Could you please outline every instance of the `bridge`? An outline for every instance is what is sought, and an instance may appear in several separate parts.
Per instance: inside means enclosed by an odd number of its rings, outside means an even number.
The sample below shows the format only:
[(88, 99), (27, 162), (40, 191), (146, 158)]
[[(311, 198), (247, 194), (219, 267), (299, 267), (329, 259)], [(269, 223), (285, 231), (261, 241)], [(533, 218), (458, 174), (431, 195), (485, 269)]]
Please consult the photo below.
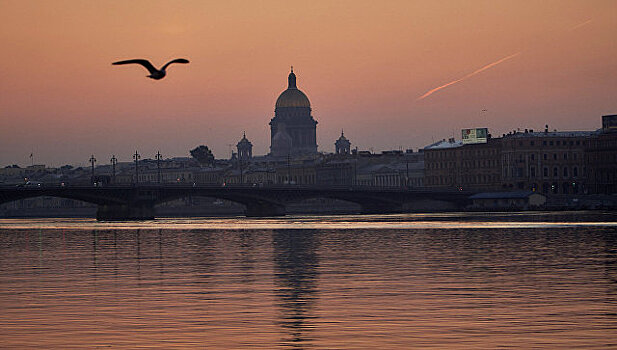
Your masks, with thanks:
[(395, 188), (302, 186), (298, 185), (268, 186), (236, 185), (231, 186), (179, 185), (139, 185), (129, 186), (112, 185), (104, 186), (71, 186), (49, 185), (26, 187), (0, 187), (0, 204), (22, 199), (46, 196), (78, 200), (98, 205), (97, 220), (144, 220), (153, 219), (155, 215), (154, 206), (172, 200), (193, 196), (209, 197), (227, 200), (245, 205), (245, 216), (257, 217), (280, 216), (285, 214), (286, 205), (313, 198), (328, 198), (352, 202), (361, 206), (363, 213), (392, 213), (403, 212), (411, 209), (422, 210), (417, 204), (430, 202), (444, 204), (452, 209), (461, 207), (468, 203), (468, 197), (474, 193), (466, 191), (440, 190), (441, 191)]

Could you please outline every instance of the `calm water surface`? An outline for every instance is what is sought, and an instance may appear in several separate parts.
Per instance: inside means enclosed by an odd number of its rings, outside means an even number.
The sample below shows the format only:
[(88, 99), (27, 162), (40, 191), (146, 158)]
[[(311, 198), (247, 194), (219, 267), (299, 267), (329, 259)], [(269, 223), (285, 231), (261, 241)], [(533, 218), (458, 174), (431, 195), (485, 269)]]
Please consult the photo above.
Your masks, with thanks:
[(222, 218), (168, 219), (137, 223), (101, 223), (88, 219), (0, 219), (0, 349), (188, 348), (207, 349), (283, 348), (312, 349), (384, 349), (617, 348), (617, 214), (606, 213), (477, 214), (420, 214), (372, 216), (300, 216), (271, 219)]

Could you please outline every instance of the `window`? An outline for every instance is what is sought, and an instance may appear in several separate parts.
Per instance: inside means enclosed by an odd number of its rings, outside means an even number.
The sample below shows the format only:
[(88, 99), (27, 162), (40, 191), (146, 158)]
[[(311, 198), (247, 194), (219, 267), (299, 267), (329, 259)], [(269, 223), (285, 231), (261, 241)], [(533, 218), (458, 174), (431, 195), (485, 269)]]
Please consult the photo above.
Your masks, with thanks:
[(549, 143), (550, 146), (553, 146), (554, 144), (553, 140), (552, 142), (551, 140)]
[(573, 169), (573, 176), (576, 177), (578, 176), (578, 169), (579, 168), (575, 167)]
[(530, 173), (531, 177), (535, 177), (536, 175), (535, 167), (531, 167), (530, 169)]
[(563, 169), (563, 175), (564, 177), (568, 177), (568, 169), (569, 168), (565, 167)]
[(568, 158), (568, 157), (567, 153), (564, 153), (563, 156), (564, 160), (567, 160)]
[(535, 144), (535, 142), (534, 141), (530, 141), (530, 146), (534, 146)]
[(553, 160), (557, 160), (557, 155), (555, 152), (553, 155)]
[(558, 177), (558, 168), (556, 167), (554, 167), (553, 172), (553, 177)]
[(544, 177), (548, 177), (548, 168), (546, 167), (544, 167), (543, 171), (543, 175)]
[(556, 145), (559, 146), (560, 145), (560, 141), (556, 141)]
[(542, 143), (544, 147), (545, 146), (547, 145), (547, 141), (543, 141)]
[(545, 152), (543, 155), (543, 159), (546, 160), (547, 160), (547, 155)]
[(530, 156), (531, 160), (535, 160), (535, 154), (531, 154)]

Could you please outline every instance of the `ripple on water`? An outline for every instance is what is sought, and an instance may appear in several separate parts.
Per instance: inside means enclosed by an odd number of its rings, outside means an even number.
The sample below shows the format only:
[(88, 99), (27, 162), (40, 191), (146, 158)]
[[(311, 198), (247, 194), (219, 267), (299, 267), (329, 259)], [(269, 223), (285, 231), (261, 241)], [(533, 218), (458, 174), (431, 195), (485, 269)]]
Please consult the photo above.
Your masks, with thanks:
[(320, 349), (415, 348), (615, 348), (617, 313), (617, 229), (609, 215), (567, 217), (546, 212), (541, 215), (475, 214), (463, 217), (452, 214), (424, 214), (369, 216), (300, 216), (262, 220), (232, 218), (166, 219), (140, 223), (100, 223), (86, 219), (0, 220), (0, 338), (5, 348), (216, 348), (316, 348)]

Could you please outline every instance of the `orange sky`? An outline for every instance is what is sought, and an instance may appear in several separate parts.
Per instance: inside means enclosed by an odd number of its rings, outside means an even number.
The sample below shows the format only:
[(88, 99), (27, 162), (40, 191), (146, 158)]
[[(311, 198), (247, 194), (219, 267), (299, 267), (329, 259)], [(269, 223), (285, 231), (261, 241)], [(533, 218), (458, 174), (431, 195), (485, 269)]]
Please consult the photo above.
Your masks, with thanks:
[[(122, 161), (128, 161), (136, 148), (144, 158), (153, 157), (158, 149), (165, 156), (186, 156), (191, 148), (204, 143), (213, 149), (217, 157), (229, 157), (229, 145), (238, 142), (244, 130), (254, 145), (254, 154), (267, 154), (269, 147), (269, 120), (273, 116), (275, 99), (286, 87), (289, 66), (293, 64), (299, 86), (310, 99), (316, 120), (319, 150), (331, 152), (342, 127), (354, 147), (378, 150), (421, 147), (438, 139), (460, 135), (460, 128), (488, 126), (495, 136), (516, 128), (542, 129), (545, 125), (562, 130), (590, 130), (599, 128), (602, 114), (617, 114), (617, 1), (309, 1), (305, 2), (273, 1), (0, 1), (0, 6), (0, 157), (0, 166), (30, 163), (29, 154), (34, 152), (35, 162), (56, 166), (67, 163), (86, 165), (92, 153), (104, 164), (114, 154)], [(186, 57), (191, 64), (170, 66), (168, 77), (157, 82), (144, 77), (147, 73), (141, 66), (110, 66), (112, 61), (144, 57), (159, 65), (174, 57)], [(421, 99), (428, 91), (461, 79)]]

